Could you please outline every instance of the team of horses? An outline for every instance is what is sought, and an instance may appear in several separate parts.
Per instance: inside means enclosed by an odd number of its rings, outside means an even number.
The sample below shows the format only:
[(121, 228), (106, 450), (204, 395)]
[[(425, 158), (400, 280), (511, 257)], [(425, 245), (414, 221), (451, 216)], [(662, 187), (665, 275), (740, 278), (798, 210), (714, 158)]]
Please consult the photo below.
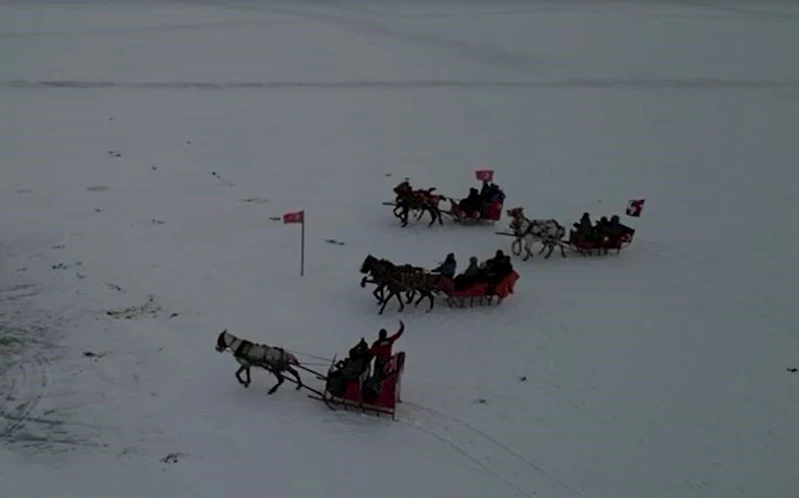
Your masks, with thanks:
[(550, 257), (557, 246), (561, 249), (561, 256), (565, 257), (565, 242), (566, 229), (553, 219), (528, 219), (524, 214), (522, 207), (516, 207), (505, 212), (512, 218), (510, 226), (515, 238), (511, 245), (511, 250), (514, 255), (523, 255), (521, 259), (526, 260), (534, 256), (533, 249), (536, 242), (541, 244), (540, 254), (546, 251), (545, 259)]
[(418, 292), (419, 297), (415, 304), (417, 307), (426, 297), (430, 303), (429, 311), (434, 308), (435, 296), (438, 292), (448, 290), (451, 285), (452, 281), (438, 274), (430, 273), (422, 268), (409, 265), (397, 265), (385, 259), (380, 259), (368, 254), (361, 266), (360, 272), (365, 275), (360, 282), (361, 287), (365, 287), (367, 283), (376, 285), (373, 295), (382, 306), (378, 314), (382, 314), (389, 301), (395, 297), (399, 305), (399, 311), (404, 310), (406, 302), (403, 302), (402, 295), (404, 294), (409, 305)]
[(393, 211), (394, 215), (401, 220), (403, 228), (408, 225), (408, 218), (411, 212), (418, 212), (416, 219), (418, 221), (427, 213), (431, 215), (431, 220), (428, 226), (432, 226), (437, 221), (443, 226), (443, 221), (442, 212), (439, 206), (440, 202), (446, 198), (445, 196), (432, 193), (437, 189), (434, 187), (424, 190), (414, 190), (407, 179), (394, 188), (393, 191), (396, 195), (395, 203), (395, 207)]

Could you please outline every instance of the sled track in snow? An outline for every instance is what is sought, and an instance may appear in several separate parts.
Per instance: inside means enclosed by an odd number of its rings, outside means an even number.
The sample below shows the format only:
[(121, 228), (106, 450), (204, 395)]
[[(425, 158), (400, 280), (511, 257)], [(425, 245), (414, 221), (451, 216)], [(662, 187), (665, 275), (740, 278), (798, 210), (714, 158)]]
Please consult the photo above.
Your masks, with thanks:
[[(525, 457), (478, 428), (458, 418), (419, 404), (403, 401), (402, 404), (413, 408), (415, 413), (412, 417), (404, 417), (398, 421), (433, 437), (445, 444), (474, 463), (487, 473), (501, 480), (516, 491), (518, 496), (522, 495), (531, 498), (535, 496), (568, 496), (582, 498), (588, 498), (588, 496), (558, 478), (538, 464)], [(538, 489), (530, 489), (530, 485), (518, 484), (522, 479), (532, 473), (542, 476), (547, 481), (547, 486), (538, 485)]]
[[(54, 418), (55, 412), (47, 402), (51, 398), (61, 396), (54, 387), (54, 370), (51, 360), (57, 353), (57, 338), (62, 325), (60, 319), (47, 313), (32, 310), (26, 301), (40, 292), (35, 286), (27, 284), (12, 284), (0, 289), (0, 444), (10, 448), (53, 451), (73, 450), (76, 446), (94, 445), (74, 431), (75, 427), (85, 424), (68, 422)], [(4, 268), (0, 260), (0, 274)]]
[(0, 392), (4, 395), (0, 409), (0, 441), (12, 443), (24, 440), (24, 432), (27, 425), (32, 420), (32, 415), (47, 392), (51, 377), (49, 363), (44, 357), (37, 355), (26, 358), (21, 356), (12, 361), (0, 366)]

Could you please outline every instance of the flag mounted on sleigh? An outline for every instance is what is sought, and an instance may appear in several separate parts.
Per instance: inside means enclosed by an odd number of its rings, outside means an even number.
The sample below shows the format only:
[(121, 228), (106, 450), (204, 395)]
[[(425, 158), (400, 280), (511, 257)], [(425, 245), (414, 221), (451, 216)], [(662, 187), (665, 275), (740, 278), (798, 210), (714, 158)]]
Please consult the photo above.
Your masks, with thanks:
[(475, 176), (478, 181), (493, 182), (494, 172), (493, 170), (484, 169), (475, 171)]
[(626, 214), (631, 217), (640, 217), (645, 203), (645, 199), (633, 199), (628, 202), (626, 210)]

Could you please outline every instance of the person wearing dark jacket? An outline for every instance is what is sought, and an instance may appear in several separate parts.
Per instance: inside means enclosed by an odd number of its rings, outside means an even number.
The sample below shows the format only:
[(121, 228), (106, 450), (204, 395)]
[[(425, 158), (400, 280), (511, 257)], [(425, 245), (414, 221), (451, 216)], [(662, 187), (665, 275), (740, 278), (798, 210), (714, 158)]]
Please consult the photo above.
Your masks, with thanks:
[(392, 347), (394, 342), (401, 337), (404, 331), (404, 324), (402, 320), (400, 320), (400, 329), (394, 334), (388, 337), (386, 329), (381, 329), (377, 340), (371, 345), (371, 354), (374, 355), (375, 361), (374, 372), (376, 376), (380, 376), (384, 375), (385, 365), (391, 360), (392, 354)]
[(481, 204), (481, 199), (480, 192), (475, 188), (470, 188), (469, 194), (467, 198), (463, 199), (459, 202), (459, 206), (462, 211), (469, 214), (475, 211), (479, 211)]
[(465, 289), (472, 285), (476, 280), (479, 270), (477, 256), (472, 256), (469, 261), (469, 265), (464, 272), (454, 278), (455, 288), (458, 289)]
[(503, 250), (497, 250), (494, 257), (489, 259), (485, 261), (485, 266), (486, 270), (489, 275), (496, 273), (496, 269), (502, 262), (505, 257)]
[(489, 295), (493, 295), (496, 286), (503, 278), (511, 273), (513, 269), (509, 256), (506, 256), (501, 250), (497, 250), (495, 257), (486, 261), (486, 264), (488, 276), (488, 290)]
[(438, 273), (450, 279), (454, 278), (457, 268), (457, 263), (455, 257), (453, 253), (449, 253), (442, 264), (432, 270), (431, 269), (431, 273)]

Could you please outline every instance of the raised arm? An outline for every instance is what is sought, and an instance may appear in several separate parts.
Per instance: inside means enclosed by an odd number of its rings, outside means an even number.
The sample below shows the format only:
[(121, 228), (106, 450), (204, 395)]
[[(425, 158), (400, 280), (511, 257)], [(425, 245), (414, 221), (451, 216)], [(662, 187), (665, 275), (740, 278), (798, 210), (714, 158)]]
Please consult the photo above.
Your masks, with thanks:
[(396, 333), (388, 338), (388, 340), (392, 343), (395, 341), (403, 334), (404, 330), (404, 324), (402, 320), (400, 320), (400, 328), (397, 333)]

